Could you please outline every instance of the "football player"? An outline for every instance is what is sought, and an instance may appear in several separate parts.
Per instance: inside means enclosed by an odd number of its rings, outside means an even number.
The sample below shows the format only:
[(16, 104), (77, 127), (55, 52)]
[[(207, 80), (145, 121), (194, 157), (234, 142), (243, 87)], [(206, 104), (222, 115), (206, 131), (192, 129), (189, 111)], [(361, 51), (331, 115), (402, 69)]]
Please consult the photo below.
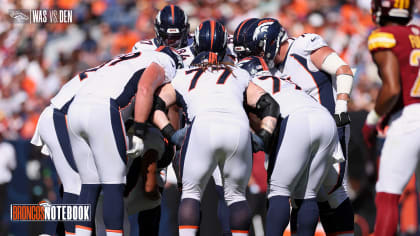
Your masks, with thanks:
[[(126, 178), (127, 147), (124, 123), (134, 109), (134, 134), (140, 142), (146, 139), (148, 132), (148, 127), (145, 123), (153, 103), (153, 94), (158, 87), (164, 83), (169, 81), (174, 77), (176, 69), (182, 67), (182, 60), (173, 48), (165, 47), (160, 47), (155, 51), (148, 51), (125, 54), (97, 67), (89, 69), (79, 75), (81, 80), (89, 78), (77, 92), (75, 97), (69, 108), (67, 117), (70, 140), (74, 157), (82, 182), (82, 186), (78, 203), (87, 203), (86, 199), (92, 199), (92, 209), (95, 209), (96, 201), (101, 187), (103, 192), (103, 203), (104, 221), (107, 235), (123, 235), (123, 195)], [(77, 222), (76, 229), (76, 235), (92, 235), (92, 222)], [(92, 158), (85, 155), (87, 149), (92, 153)], [(140, 154), (144, 148), (140, 144), (137, 148)], [(94, 211), (91, 216), (94, 218)]]
[[(154, 25), (156, 37), (152, 39), (139, 41), (133, 47), (132, 52), (136, 52), (148, 50), (154, 50), (160, 46), (169, 46), (178, 49), (192, 45), (194, 39), (189, 35), (190, 27), (188, 17), (180, 7), (176, 5), (170, 4), (161, 9), (157, 14), (155, 18)], [(139, 213), (138, 220), (140, 230), (139, 234), (156, 235), (159, 233), (155, 230), (159, 228), (160, 204), (156, 207), (155, 200), (149, 200), (145, 199), (142, 203), (146, 209)], [(159, 188), (163, 190), (164, 185), (166, 181), (166, 168), (159, 168), (156, 172), (156, 180), (150, 176), (156, 163), (147, 159), (156, 159), (156, 157), (152, 155), (148, 155), (146, 158), (142, 158), (142, 166), (149, 162), (149, 177), (145, 176), (145, 185), (152, 186), (157, 182)], [(178, 129), (179, 118), (178, 108), (174, 106), (169, 109), (170, 118), (173, 125)], [(178, 52), (180, 53), (184, 60), (189, 55), (183, 55), (183, 50)]]
[(166, 6), (161, 10), (157, 13), (154, 24), (156, 37), (152, 39), (148, 40), (139, 41), (134, 45), (132, 50), (133, 52), (147, 50), (154, 50), (160, 46), (168, 46), (172, 47), (176, 49), (182, 48), (192, 44), (192, 39), (189, 35), (190, 26), (188, 20), (188, 18), (184, 11), (179, 7), (171, 4)]
[(200, 52), (193, 61), (191, 67), (178, 71), (176, 76), (172, 83), (165, 85), (159, 92), (160, 105), (154, 117), (155, 124), (164, 131), (164, 136), (172, 138), (174, 131), (162, 111), (167, 107), (175, 103), (184, 104), (191, 125), (187, 132), (185, 140), (181, 150), (180, 167), (180, 175), (182, 179), (182, 194), (179, 212), (179, 233), (183, 236), (194, 236), (199, 228), (200, 216), (200, 203), (202, 194), (209, 179), (218, 165), (223, 175), (224, 196), (230, 211), (230, 227), (233, 236), (248, 235), (251, 213), (245, 198), (245, 190), (250, 176), (252, 165), (252, 155), (249, 122), (243, 106), (245, 92), (247, 96), (245, 103), (254, 108), (262, 121), (258, 134), (265, 143), (269, 143), (278, 115), (278, 105), (273, 98), (251, 82), (248, 72), (221, 61), (224, 55), (211, 52)]
[[(350, 97), (353, 79), (353, 74), (349, 66), (327, 44), (318, 34), (304, 34), (296, 38), (289, 38), (286, 31), (277, 20), (270, 18), (264, 18), (253, 24), (251, 33), (246, 34), (248, 46), (254, 55), (262, 55), (270, 68), (271, 73), (277, 77), (289, 79), (325, 107), (331, 114), (336, 122), (341, 145), (337, 145), (337, 152), (342, 152), (347, 157), (347, 146), (349, 139), (349, 126), (350, 120), (347, 111), (347, 103)], [(321, 221), (327, 234), (342, 235), (353, 235), (354, 225), (354, 216), (352, 206), (347, 194), (347, 182), (345, 177), (346, 161), (332, 165), (318, 195), (318, 203)], [(296, 223), (292, 216), (292, 232)]]
[[(281, 116), (283, 120), (278, 126), (278, 132), (269, 160), (267, 173), (269, 186), (268, 195), (269, 200), (266, 227), (266, 236), (282, 235), (289, 222), (290, 210), (289, 197), (293, 198), (300, 207), (296, 217), (300, 219), (297, 231), (299, 235), (314, 235), (319, 216), (314, 212), (317, 205), (316, 197), (327, 172), (330, 163), (344, 158), (340, 152), (337, 157), (333, 152), (338, 144), (337, 131), (334, 120), (326, 109), (292, 83), (271, 75), (263, 58), (254, 56), (245, 58), (239, 62), (238, 66), (247, 70), (253, 77), (252, 81), (267, 91), (279, 104)], [(309, 216), (304, 218), (299, 215), (306, 214)], [(297, 149), (295, 143), (300, 143)]]
[(378, 181), (376, 185), (376, 203), (377, 211), (376, 216), (375, 235), (391, 236), (397, 233), (399, 214), (398, 204), (401, 194), (413, 173), (419, 174), (418, 162), (420, 155), (420, 55), (420, 27), (408, 24), (412, 16), (415, 4), (415, 0), (372, 0), (372, 19), (380, 27), (372, 32), (368, 39), (368, 46), (374, 61), (377, 65), (382, 82), (382, 86), (379, 92), (374, 109), (368, 113), (363, 130), (364, 137), (369, 146), (373, 146), (376, 133), (376, 126), (382, 126), (389, 125), (385, 142), (381, 154)]
[[(233, 62), (231, 57), (233, 53), (227, 48), (228, 41), (229, 41), (227, 33), (223, 24), (213, 20), (207, 20), (198, 25), (194, 34), (194, 40), (192, 45), (181, 49), (177, 50), (183, 58), (185, 67), (189, 66), (195, 55), (204, 51), (217, 53), (217, 55), (225, 61)], [(222, 227), (223, 235), (228, 236), (232, 234), (229, 225), (229, 210), (224, 199), (223, 184), (221, 174), (219, 169), (217, 166), (212, 176), (216, 185), (215, 188), (219, 198), (218, 203), (218, 217)], [(174, 169), (179, 169), (178, 162), (173, 162)], [(181, 178), (178, 176), (179, 185), (181, 185)]]
[[(75, 204), (79, 196), (81, 187), (81, 181), (73, 156), (71, 148), (67, 126), (66, 116), (68, 107), (72, 99), (83, 83), (79, 76), (75, 76), (61, 88), (59, 92), (50, 100), (51, 104), (43, 110), (38, 120), (37, 127), (31, 142), (34, 146), (42, 146), (42, 153), (50, 156), (63, 186), (63, 196), (61, 204)], [(75, 231), (73, 222), (68, 221), (64, 222), (65, 232), (66, 235), (74, 235)], [(85, 152), (84, 156), (91, 156), (91, 152)], [(51, 236), (56, 232), (52, 232)]]

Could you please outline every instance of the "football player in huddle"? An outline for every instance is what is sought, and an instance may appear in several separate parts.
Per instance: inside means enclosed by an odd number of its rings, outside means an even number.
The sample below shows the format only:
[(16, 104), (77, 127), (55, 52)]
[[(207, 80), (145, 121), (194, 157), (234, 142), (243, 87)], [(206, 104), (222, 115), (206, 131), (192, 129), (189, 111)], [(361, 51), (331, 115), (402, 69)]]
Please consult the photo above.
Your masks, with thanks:
[[(189, 34), (190, 30), (190, 26), (188, 21), (188, 17), (182, 9), (176, 5), (170, 4), (162, 8), (157, 14), (154, 21), (154, 26), (156, 37), (152, 39), (139, 41), (132, 47), (132, 52), (139, 52), (149, 50), (154, 50), (161, 46), (169, 46), (178, 49), (193, 45), (193, 38)], [(160, 202), (160, 195), (155, 193), (153, 194), (149, 194), (152, 199), (143, 199), (142, 203), (144, 210), (139, 213), (138, 220), (140, 228), (140, 234), (154, 235), (158, 235), (160, 215), (160, 203), (157, 207), (155, 198), (158, 197), (158, 201)], [(149, 155), (141, 160), (136, 160), (133, 164), (133, 168), (137, 166), (146, 166), (148, 175), (140, 177), (139, 181), (144, 181), (146, 185), (154, 189), (156, 185), (159, 187), (160, 191), (162, 191), (166, 182), (166, 168), (158, 168), (159, 163), (156, 163), (156, 155)], [(171, 122), (177, 130), (179, 126), (179, 115), (177, 106), (174, 106), (168, 109)], [(131, 169), (130, 172), (135, 176), (136, 169)], [(183, 59), (187, 58), (188, 56), (183, 55)], [(180, 50), (181, 53), (186, 50)], [(149, 188), (146, 192), (149, 192)], [(168, 164), (167, 162), (164, 166)]]
[[(127, 149), (125, 127), (124, 123), (134, 111), (134, 134), (139, 140), (138, 152), (142, 152), (148, 133), (148, 127), (145, 122), (152, 106), (154, 91), (162, 84), (171, 80), (175, 74), (176, 69), (182, 66), (182, 60), (173, 48), (161, 47), (154, 51), (139, 52), (122, 55), (97, 67), (89, 69), (79, 75), (81, 79), (86, 79), (85, 83), (77, 92), (68, 110), (67, 119), (70, 141), (75, 162), (80, 175), (82, 185), (80, 195), (77, 202), (82, 204), (87, 203), (92, 204), (92, 209), (96, 209), (96, 202), (101, 188), (103, 193), (103, 215), (107, 235), (123, 235), (124, 208), (123, 195), (126, 178)], [(78, 222), (76, 226), (76, 235), (92, 235), (92, 222)], [(91, 212), (92, 219), (94, 219), (94, 211)], [(93, 153), (87, 157), (86, 153)], [(120, 80), (114, 80), (117, 76)]]
[(418, 162), (420, 155), (420, 54), (420, 27), (413, 25), (407, 25), (412, 17), (415, 1), (411, 0), (392, 0), (388, 1), (378, 0), (372, 0), (372, 20), (380, 27), (371, 33), (368, 39), (368, 46), (374, 61), (377, 65), (382, 82), (382, 86), (379, 92), (374, 109), (368, 113), (363, 130), (364, 137), (369, 147), (373, 147), (377, 132), (377, 128), (388, 125), (387, 136), (381, 154), (378, 181), (376, 185), (376, 203), (377, 211), (376, 216), (375, 235), (391, 236), (397, 233), (399, 214), (398, 206), (401, 194), (413, 173), (419, 174)]
[[(76, 166), (71, 148), (68, 131), (66, 123), (66, 116), (69, 105), (76, 92), (80, 89), (84, 81), (77, 75), (67, 82), (51, 100), (51, 104), (43, 110), (38, 120), (37, 127), (31, 142), (34, 146), (42, 146), (42, 153), (50, 156), (61, 182), (63, 186), (63, 195), (61, 204), (75, 204), (79, 196), (81, 188), (81, 180)], [(64, 222), (65, 232), (66, 235), (73, 235), (75, 231), (73, 222), (68, 221)], [(53, 232), (44, 232), (45, 234), (54, 235), (56, 230), (54, 226)], [(86, 152), (84, 156), (91, 156), (91, 152)]]
[[(185, 236), (195, 236), (199, 228), (200, 218), (200, 201), (205, 187), (217, 166), (221, 169), (224, 189), (224, 196), (230, 212), (230, 227), (232, 235), (248, 235), (250, 224), (250, 211), (245, 198), (245, 190), (250, 176), (252, 165), (251, 137), (248, 118), (243, 106), (244, 102), (254, 109), (262, 120), (258, 134), (265, 143), (269, 143), (278, 115), (278, 105), (269, 94), (265, 93), (262, 89), (251, 82), (249, 74), (245, 71), (225, 62), (221, 62), (225, 52), (216, 53), (202, 50), (194, 59), (190, 67), (178, 71), (175, 80), (161, 89), (156, 100), (158, 105), (155, 109), (154, 122), (161, 129), (166, 137), (173, 137), (174, 131), (163, 112), (169, 106), (176, 103), (184, 106), (190, 125), (181, 149), (180, 168), (180, 176), (182, 180), (182, 194), (179, 212), (179, 234)], [(224, 32), (219, 22), (215, 24), (215, 31)], [(208, 22), (212, 30), (211, 21), (203, 23), (202, 30)], [(225, 49), (227, 43), (223, 43), (221, 49)], [(244, 92), (247, 96), (244, 101)]]
[[(349, 139), (349, 126), (350, 120), (347, 111), (347, 103), (352, 86), (353, 76), (351, 69), (327, 44), (318, 34), (304, 34), (296, 38), (289, 38), (286, 31), (277, 20), (270, 18), (263, 18), (249, 25), (246, 31), (242, 31), (244, 36), (243, 45), (239, 45), (245, 53), (253, 55), (263, 56), (274, 76), (289, 80), (310, 95), (326, 108), (335, 119), (341, 145), (337, 145), (336, 152), (341, 152), (347, 157), (347, 146)], [(352, 206), (347, 194), (347, 185), (345, 176), (346, 162), (332, 164), (317, 197), (321, 221), (326, 232), (337, 235), (353, 235), (354, 225), (354, 219)], [(296, 229), (296, 218), (292, 217), (291, 221), (292, 231)], [(297, 209), (295, 204), (292, 215), (294, 215)]]
[[(238, 66), (247, 70), (252, 76), (252, 81), (267, 91), (276, 101), (279, 105), (282, 122), (278, 124), (275, 140), (271, 147), (267, 172), (268, 182), (268, 197), (269, 201), (266, 225), (266, 235), (273, 236), (283, 234), (289, 222), (290, 214), (289, 198), (293, 198), (300, 207), (297, 213), (298, 226), (297, 235), (314, 235), (319, 216), (316, 210), (316, 198), (324, 178), (331, 163), (344, 159), (341, 152), (337, 153), (333, 152), (338, 144), (337, 139), (337, 131), (334, 120), (326, 109), (292, 82), (272, 76), (264, 60), (260, 57), (251, 56), (245, 58), (239, 62)], [(294, 147), (299, 142), (299, 148)]]
[(132, 51), (154, 50), (160, 46), (169, 46), (178, 49), (188, 46), (192, 44), (192, 37), (189, 36), (190, 26), (188, 21), (188, 17), (183, 10), (179, 7), (171, 4), (166, 6), (159, 11), (156, 16), (154, 24), (156, 37), (152, 39), (139, 41), (133, 47)]

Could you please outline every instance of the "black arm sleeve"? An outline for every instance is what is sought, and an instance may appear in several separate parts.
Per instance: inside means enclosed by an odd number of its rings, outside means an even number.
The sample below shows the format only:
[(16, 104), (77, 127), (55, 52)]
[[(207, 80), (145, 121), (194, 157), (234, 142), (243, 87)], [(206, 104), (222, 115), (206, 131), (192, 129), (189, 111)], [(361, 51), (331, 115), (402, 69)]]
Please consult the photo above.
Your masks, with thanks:
[(164, 102), (159, 96), (155, 95), (154, 95), (152, 111), (160, 110), (166, 113), (167, 113), (168, 109), (167, 111), (165, 100)]
[(256, 104), (255, 114), (261, 119), (262, 119), (267, 116), (271, 116), (277, 118), (279, 115), (279, 106), (277, 102), (267, 93), (266, 93), (260, 97)]

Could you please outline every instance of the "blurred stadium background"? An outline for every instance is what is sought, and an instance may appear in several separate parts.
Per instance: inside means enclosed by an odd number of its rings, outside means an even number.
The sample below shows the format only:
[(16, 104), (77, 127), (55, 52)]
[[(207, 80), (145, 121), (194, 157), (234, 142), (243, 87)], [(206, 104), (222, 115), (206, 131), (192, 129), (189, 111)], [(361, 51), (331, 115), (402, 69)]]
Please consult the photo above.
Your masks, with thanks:
[[(307, 32), (312, 32), (322, 35), (337, 52), (356, 70), (355, 81), (351, 98), (352, 133), (349, 164), (349, 180), (351, 187), (351, 197), (357, 216), (358, 225), (356, 230), (360, 235), (373, 227), (374, 221), (374, 193), (376, 154), (367, 152), (362, 140), (361, 130), (367, 110), (372, 109), (380, 84), (375, 66), (367, 49), (367, 37), (374, 27), (370, 15), (370, 0), (279, 0), (275, 1), (261, 0), (207, 0), (195, 1), (183, 0), (175, 1), (149, 0), (0, 0), (0, 142), (10, 142), (16, 151), (17, 168), (13, 170), (11, 180), (0, 184), (8, 187), (8, 200), (0, 200), (1, 207), (3, 235), (36, 235), (42, 230), (43, 224), (25, 223), (11, 223), (8, 208), (8, 203), (36, 203), (44, 199), (55, 200), (58, 194), (56, 173), (50, 160), (41, 156), (30, 146), (29, 141), (34, 131), (39, 114), (62, 85), (76, 73), (97, 65), (119, 54), (129, 52), (136, 41), (155, 37), (153, 23), (156, 12), (168, 3), (177, 4), (188, 14), (192, 32), (202, 20), (213, 18), (223, 23), (231, 34), (242, 20), (249, 17), (273, 17), (279, 19), (292, 37)], [(73, 24), (13, 24), (9, 15), (9, 9), (73, 9)], [(250, 184), (249, 199), (258, 217), (254, 217), (255, 235), (260, 235), (258, 225), (263, 221), (265, 204), (263, 200), (266, 184), (260, 174), (263, 170), (255, 168)], [(162, 214), (161, 235), (175, 235), (175, 223), (177, 194), (174, 181), (168, 181), (163, 207), (167, 210)], [(215, 235), (213, 225), (217, 210), (214, 191), (210, 188), (204, 198), (211, 199), (203, 206), (209, 211), (204, 215), (202, 235)], [(420, 1), (417, 1), (417, 10), (413, 22), (420, 23)], [(4, 166), (0, 166), (0, 171), (7, 171)], [(0, 148), (0, 159), (4, 156)], [(256, 157), (261, 161), (264, 157)]]

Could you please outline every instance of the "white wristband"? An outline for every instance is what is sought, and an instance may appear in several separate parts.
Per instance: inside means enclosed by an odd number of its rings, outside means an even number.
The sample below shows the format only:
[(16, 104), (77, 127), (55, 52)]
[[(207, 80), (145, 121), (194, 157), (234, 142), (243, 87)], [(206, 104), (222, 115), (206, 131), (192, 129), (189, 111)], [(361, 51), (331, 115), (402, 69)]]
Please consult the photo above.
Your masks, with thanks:
[(341, 100), (336, 100), (335, 109), (335, 114), (341, 114), (343, 112), (347, 112), (347, 101), (345, 100), (343, 100), (339, 99)]
[(381, 117), (377, 114), (375, 110), (373, 110), (375, 109), (371, 110), (367, 116), (366, 120), (366, 124), (369, 125), (373, 126), (377, 124), (379, 121)]
[(346, 94), (350, 94), (350, 93), (352, 89), (353, 80), (353, 76), (346, 74), (340, 74), (336, 76), (336, 80), (337, 94), (342, 94), (342, 93)]

